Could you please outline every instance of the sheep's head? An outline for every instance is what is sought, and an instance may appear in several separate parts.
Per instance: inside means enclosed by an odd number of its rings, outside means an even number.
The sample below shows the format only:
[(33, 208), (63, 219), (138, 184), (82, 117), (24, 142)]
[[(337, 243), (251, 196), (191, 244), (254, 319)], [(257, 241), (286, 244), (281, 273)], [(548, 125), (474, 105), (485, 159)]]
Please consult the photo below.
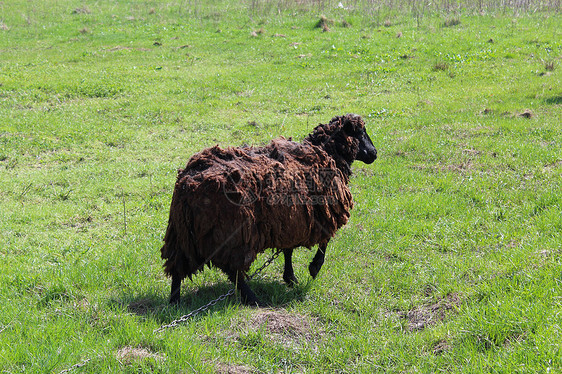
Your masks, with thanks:
[(377, 151), (370, 138), (366, 130), (364, 122), (360, 116), (352, 114), (349, 114), (343, 117), (343, 130), (346, 136), (358, 141), (358, 150), (356, 154), (355, 159), (368, 164), (372, 163), (377, 157)]
[(322, 124), (317, 126), (312, 133), (304, 139), (310, 143), (321, 147), (335, 159), (338, 167), (349, 175), (351, 172), (350, 166), (353, 161), (358, 160), (370, 164), (376, 159), (377, 152), (373, 144), (366, 131), (364, 122), (360, 116), (353, 114), (348, 114), (344, 116), (334, 117), (329, 124)]

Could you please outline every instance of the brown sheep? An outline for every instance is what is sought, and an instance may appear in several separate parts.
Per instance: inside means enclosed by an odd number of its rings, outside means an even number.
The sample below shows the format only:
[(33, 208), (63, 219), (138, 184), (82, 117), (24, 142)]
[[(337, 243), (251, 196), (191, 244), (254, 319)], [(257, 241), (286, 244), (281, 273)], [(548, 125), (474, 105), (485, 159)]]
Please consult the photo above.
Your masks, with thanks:
[(297, 282), (292, 266), (291, 257), (294, 248), (320, 246), (309, 267), (310, 275), (315, 278), (323, 264), (327, 244), (339, 228), (347, 223), (353, 203), (348, 184), (353, 160), (359, 160), (370, 165), (376, 158), (377, 152), (370, 139), (360, 116), (350, 114), (333, 118), (329, 124), (320, 124), (300, 143), (281, 138), (273, 140), (265, 147), (208, 148), (192, 156), (184, 170), (179, 170), (172, 199), (168, 226), (161, 251), (166, 274), (172, 277), (170, 303), (179, 303), (181, 281), (204, 269), (204, 265), (219, 267), (237, 287), (244, 302), (248, 304), (259, 304), (258, 299), (243, 279), (259, 253), (269, 248), (283, 249), (285, 260), (283, 279), (290, 285)]

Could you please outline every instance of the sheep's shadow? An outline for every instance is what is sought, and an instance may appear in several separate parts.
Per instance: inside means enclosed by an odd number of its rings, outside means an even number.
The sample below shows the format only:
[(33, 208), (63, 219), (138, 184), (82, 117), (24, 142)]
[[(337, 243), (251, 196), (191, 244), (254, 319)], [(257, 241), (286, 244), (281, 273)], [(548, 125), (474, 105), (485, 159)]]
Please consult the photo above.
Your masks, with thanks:
[[(165, 324), (192, 312), (224, 295), (234, 288), (233, 284), (227, 281), (221, 281), (212, 285), (195, 287), (190, 285), (182, 287), (181, 301), (179, 305), (170, 305), (168, 298), (159, 291), (151, 291), (138, 294), (132, 297), (124, 295), (120, 299), (115, 301), (130, 312), (144, 318), (154, 319), (160, 323)], [(274, 309), (281, 308), (294, 301), (303, 301), (311, 287), (313, 280), (309, 278), (292, 287), (288, 287), (285, 283), (274, 280), (254, 280), (248, 283), (265, 307)], [(200, 314), (213, 313), (224, 314), (231, 306), (242, 305), (238, 293), (236, 293), (211, 306)]]

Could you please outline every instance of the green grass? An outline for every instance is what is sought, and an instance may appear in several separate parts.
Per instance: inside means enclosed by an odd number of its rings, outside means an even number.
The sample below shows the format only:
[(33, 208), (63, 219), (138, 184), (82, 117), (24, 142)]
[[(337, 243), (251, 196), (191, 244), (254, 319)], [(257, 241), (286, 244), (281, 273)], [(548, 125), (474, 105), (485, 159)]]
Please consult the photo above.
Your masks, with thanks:
[[(0, 364), (2, 372), (56, 373), (89, 360), (74, 372), (313, 372), (475, 372), (560, 372), (562, 368), (562, 262), (562, 38), (560, 4), (552, 1), (550, 9), (529, 3), (511, 9), (493, 1), (459, 7), (447, 3), (377, 6), (369, 2), (352, 2), (353, 9), (336, 8), (337, 2), (145, 2), (59, 0), (50, 2), (11, 1), (0, 4)], [(314, 253), (302, 249), (295, 254), (295, 272), (301, 283), (294, 289), (285, 288), (281, 278), (283, 259), (278, 260), (250, 285), (272, 309), (248, 309), (231, 298), (179, 328), (154, 335), (153, 330), (225, 293), (231, 287), (222, 273), (208, 269), (183, 285), (181, 306), (168, 307), (169, 280), (163, 274), (159, 254), (177, 169), (183, 167), (192, 154), (210, 145), (263, 144), (280, 135), (300, 140), (318, 123), (348, 112), (362, 114), (380, 157), (373, 165), (355, 164), (351, 187), (356, 204), (350, 221), (330, 243), (325, 266), (313, 282), (306, 268)], [(329, 33), (315, 27), (322, 14), (332, 21)], [(529, 109), (531, 118), (519, 116)]]

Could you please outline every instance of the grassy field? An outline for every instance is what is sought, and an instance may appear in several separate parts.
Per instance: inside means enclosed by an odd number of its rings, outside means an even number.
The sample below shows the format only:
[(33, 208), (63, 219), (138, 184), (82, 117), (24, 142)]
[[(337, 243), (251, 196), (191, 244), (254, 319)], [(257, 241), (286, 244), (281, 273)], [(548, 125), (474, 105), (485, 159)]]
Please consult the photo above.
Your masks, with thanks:
[[(45, 1), (10, 0), (0, 3), (0, 368), (2, 373), (118, 372), (207, 373), (345, 373), (435, 373), (553, 373), (562, 371), (562, 18), (558, 2), (508, 4), (491, 1), (460, 7), (457, 3), (413, 1), (402, 7), (371, 2), (291, 1)], [(225, 293), (232, 287), (221, 272), (209, 269), (183, 284), (181, 306), (168, 307), (169, 280), (165, 278), (159, 253), (177, 170), (196, 152), (211, 145), (263, 144), (280, 135), (300, 140), (317, 124), (348, 112), (362, 114), (380, 158), (371, 165), (354, 164), (351, 186), (356, 204), (350, 221), (329, 244), (325, 267), (313, 282), (306, 269), (314, 253), (303, 249), (295, 253), (295, 272), (301, 283), (291, 290), (281, 280), (283, 260), (279, 259), (250, 285), (271, 308), (247, 308), (231, 297), (179, 328), (158, 333), (152, 331)], [(259, 257), (256, 268), (270, 255)]]

